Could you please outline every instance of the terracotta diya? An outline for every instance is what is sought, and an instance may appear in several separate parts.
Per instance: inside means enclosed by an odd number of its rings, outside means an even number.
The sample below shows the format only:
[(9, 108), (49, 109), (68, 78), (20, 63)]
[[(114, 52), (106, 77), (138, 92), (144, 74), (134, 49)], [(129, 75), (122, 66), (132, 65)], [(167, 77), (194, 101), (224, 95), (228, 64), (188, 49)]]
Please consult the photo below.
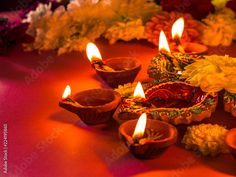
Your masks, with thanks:
[(135, 81), (134, 80), (141, 68), (141, 64), (139, 61), (132, 57), (121, 57), (111, 58), (104, 61), (103, 61), (100, 53), (97, 47), (92, 43), (88, 43), (86, 51), (87, 51), (87, 55), (92, 65), (95, 69), (97, 74), (110, 86), (113, 88), (117, 88), (120, 84), (121, 85), (128, 83)]
[(175, 43), (176, 44), (171, 46), (171, 47), (174, 51), (178, 51), (182, 53), (189, 54), (203, 54), (207, 53), (208, 49), (208, 47), (204, 45), (198, 43), (188, 42), (183, 43), (182, 44), (181, 39), (184, 29), (184, 20), (182, 16), (181, 18), (177, 19), (173, 25), (172, 26), (172, 39), (173, 39)]
[(69, 86), (67, 86), (60, 102), (59, 101), (59, 106), (65, 109), (78, 115), (81, 120), (85, 123), (89, 125), (93, 125), (106, 123), (107, 122), (111, 119), (114, 112), (121, 99), (121, 97), (119, 93), (115, 91), (108, 89), (94, 89), (82, 91), (72, 96), (70, 96), (71, 92)]
[(232, 155), (236, 158), (236, 128), (232, 128), (234, 129), (229, 130), (226, 136), (226, 137), (225, 141)]
[(184, 82), (166, 82), (152, 87), (148, 89), (145, 93), (146, 101), (152, 106), (144, 106), (142, 105), (138, 107), (129, 99), (124, 99), (119, 106), (114, 115), (114, 118), (120, 123), (133, 119), (137, 119), (144, 111), (149, 115), (151, 119), (156, 119), (168, 122), (176, 125), (179, 124), (189, 124), (194, 121), (200, 121), (206, 118), (211, 117), (211, 114), (215, 111), (218, 100), (218, 95), (214, 93), (208, 93), (204, 92), (198, 87), (194, 87)]
[(177, 139), (177, 131), (175, 127), (165, 122), (157, 120), (153, 120), (149, 119), (146, 118), (146, 114), (145, 113), (140, 116), (139, 120), (131, 120), (124, 123), (119, 127), (119, 132), (120, 138), (124, 141), (126, 145), (134, 156), (141, 159), (148, 159), (157, 157), (159, 155), (164, 152), (167, 148), (175, 143)]

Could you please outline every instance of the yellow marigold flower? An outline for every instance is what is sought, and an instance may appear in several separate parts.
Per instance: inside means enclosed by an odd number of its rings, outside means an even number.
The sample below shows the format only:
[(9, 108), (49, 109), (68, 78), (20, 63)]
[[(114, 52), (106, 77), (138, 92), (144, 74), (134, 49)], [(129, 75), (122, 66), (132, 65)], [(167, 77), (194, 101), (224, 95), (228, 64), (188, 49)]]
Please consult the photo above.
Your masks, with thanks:
[(186, 132), (182, 140), (182, 142), (185, 146), (186, 149), (191, 149), (199, 152), (203, 155), (209, 155), (214, 156), (220, 153), (228, 153), (228, 150), (224, 140), (225, 140), (225, 137), (228, 130), (225, 128), (216, 124), (217, 125), (207, 124), (199, 124), (201, 125), (197, 125), (189, 127), (188, 127)]

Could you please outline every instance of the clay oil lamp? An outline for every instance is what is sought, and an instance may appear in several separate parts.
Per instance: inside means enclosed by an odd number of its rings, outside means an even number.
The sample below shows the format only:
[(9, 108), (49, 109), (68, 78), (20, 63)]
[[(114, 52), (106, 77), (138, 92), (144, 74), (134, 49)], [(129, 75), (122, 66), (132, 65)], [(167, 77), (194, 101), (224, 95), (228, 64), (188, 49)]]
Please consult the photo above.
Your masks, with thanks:
[[(203, 55), (190, 54), (178, 52), (170, 52), (170, 49), (165, 35), (163, 31), (161, 31), (159, 39), (159, 54), (153, 58), (152, 57), (151, 62), (148, 68), (148, 71), (149, 77), (155, 79), (156, 82), (160, 83), (170, 81), (175, 81), (180, 79), (181, 74), (184, 69), (184, 67), (200, 59), (204, 59)], [(178, 42), (180, 50), (184, 50), (180, 42)], [(179, 38), (176, 38), (176, 41), (179, 41)]]
[(176, 74), (174, 62), (174, 57), (171, 52), (169, 47), (167, 39), (165, 34), (162, 30), (160, 33), (159, 40), (159, 54), (153, 58), (151, 59), (151, 63), (148, 68), (148, 71), (149, 77), (154, 79), (158, 81), (158, 82), (162, 82), (171, 80), (175, 80), (177, 75)]
[(141, 65), (139, 61), (134, 58), (130, 57), (119, 57), (103, 60), (99, 51), (95, 44), (91, 43), (88, 43), (86, 48), (87, 56), (90, 61), (96, 72), (107, 84), (113, 88), (117, 88), (119, 85), (123, 85), (127, 83), (133, 82), (134, 80), (141, 68)]
[(62, 100), (59, 102), (59, 106), (69, 111), (78, 115), (79, 117), (85, 124), (92, 125), (107, 123), (111, 118), (121, 99), (121, 97), (119, 93), (115, 91), (108, 89), (92, 89), (79, 92), (72, 96), (71, 95), (71, 91), (70, 86), (67, 86), (62, 96)]
[(150, 88), (145, 92), (146, 99), (154, 106), (149, 110), (150, 118), (157, 119), (171, 123), (176, 125), (181, 124), (189, 124), (195, 121), (202, 121), (203, 119), (210, 118), (212, 114), (215, 110), (218, 102), (218, 97), (217, 93), (212, 93), (202, 92), (201, 88), (192, 86), (188, 83), (176, 81), (177, 82), (168, 82), (157, 85)]
[(236, 158), (236, 128), (232, 128), (234, 129), (229, 130), (226, 136), (226, 137), (225, 141), (232, 155)]
[(166, 82), (161, 84), (155, 85), (149, 88), (145, 92), (145, 102), (149, 104), (149, 106), (140, 105), (138, 106), (128, 99), (123, 100), (116, 111), (113, 117), (118, 121), (116, 122), (122, 123), (130, 120), (137, 119), (144, 111), (148, 114), (150, 119), (159, 120), (167, 122), (175, 125), (182, 124), (189, 124), (195, 121), (196, 122), (202, 121), (203, 119), (210, 118), (212, 114), (215, 110), (218, 102), (218, 95), (215, 93), (211, 93), (203, 92), (199, 87), (195, 87), (185, 82), (176, 81), (174, 82)]
[(162, 121), (156, 120), (147, 119), (147, 117), (146, 113), (143, 113), (138, 120), (131, 120), (124, 123), (119, 127), (119, 134), (120, 138), (124, 141), (126, 145), (129, 149), (132, 154), (137, 158), (142, 159), (149, 159), (157, 157), (159, 155), (167, 149), (167, 148), (175, 143), (177, 139), (177, 131), (175, 127), (167, 123)]
[[(178, 50), (180, 53), (193, 54), (205, 54), (207, 52), (208, 48), (204, 45), (198, 43), (188, 42), (183, 43), (182, 44), (181, 39), (184, 29), (184, 20), (182, 16), (181, 18), (177, 19), (174, 24), (173, 23), (171, 34), (172, 32), (172, 38), (174, 41), (176, 45)], [(174, 46), (173, 47), (176, 51), (176, 47)]]
[(133, 96), (131, 96), (125, 99), (123, 99), (121, 103), (118, 107), (113, 116), (116, 121), (121, 124), (122, 123), (128, 120), (134, 119), (138, 119), (142, 113), (147, 111), (147, 109), (151, 107), (151, 105), (147, 100), (145, 97), (145, 94), (142, 86), (140, 82), (138, 82), (134, 91)]

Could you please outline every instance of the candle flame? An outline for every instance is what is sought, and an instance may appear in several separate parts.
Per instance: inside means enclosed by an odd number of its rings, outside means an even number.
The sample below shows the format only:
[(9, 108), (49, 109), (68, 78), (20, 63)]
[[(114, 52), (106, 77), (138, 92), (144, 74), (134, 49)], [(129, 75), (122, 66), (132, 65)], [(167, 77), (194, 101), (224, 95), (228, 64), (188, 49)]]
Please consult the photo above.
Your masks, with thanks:
[(140, 82), (137, 83), (139, 84), (137, 84), (133, 95), (134, 97), (138, 97), (145, 98), (145, 94), (142, 86)]
[(143, 113), (139, 118), (137, 123), (132, 137), (136, 139), (136, 138), (138, 139), (143, 137), (145, 130), (146, 125), (147, 117), (146, 113)]
[(90, 61), (91, 62), (93, 58), (99, 59), (102, 60), (102, 58), (98, 48), (97, 47), (94, 43), (89, 42), (86, 47), (86, 50), (87, 56)]
[(162, 31), (160, 32), (159, 41), (159, 51), (163, 51), (163, 50), (168, 52), (169, 53), (170, 53), (170, 49), (168, 43), (164, 32)]
[(173, 25), (172, 26), (172, 32), (171, 30), (172, 34), (172, 39), (178, 38), (182, 38), (181, 37), (183, 33), (184, 27), (184, 20), (182, 16), (181, 18), (177, 19)]
[(71, 89), (69, 85), (67, 85), (62, 96), (63, 99), (65, 99), (69, 96), (71, 95)]

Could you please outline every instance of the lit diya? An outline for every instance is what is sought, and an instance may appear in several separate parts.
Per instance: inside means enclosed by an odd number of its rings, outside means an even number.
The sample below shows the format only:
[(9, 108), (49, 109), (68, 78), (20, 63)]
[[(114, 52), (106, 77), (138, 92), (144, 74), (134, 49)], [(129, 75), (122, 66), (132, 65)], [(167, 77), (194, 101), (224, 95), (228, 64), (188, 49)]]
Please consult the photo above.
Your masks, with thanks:
[(119, 134), (121, 138), (134, 156), (138, 158), (145, 159), (153, 158), (165, 151), (167, 148), (175, 143), (177, 139), (177, 131), (175, 127), (165, 122), (156, 120), (147, 119), (147, 117), (146, 113), (143, 113), (138, 120), (131, 120), (124, 123), (119, 127)]
[(129, 120), (136, 119), (144, 112), (148, 114), (151, 119), (156, 119), (168, 122), (176, 125), (179, 124), (189, 124), (194, 121), (200, 121), (206, 118), (209, 118), (215, 110), (218, 100), (217, 94), (204, 92), (198, 87), (191, 86), (191, 85), (184, 82), (166, 82), (152, 87), (148, 89), (145, 93), (145, 103), (149, 103), (149, 106), (144, 105), (140, 104), (138, 106), (132, 98), (124, 99), (119, 106), (114, 115), (115, 120), (116, 120), (120, 123), (122, 123)]
[(68, 84), (62, 96), (62, 100), (59, 102), (59, 106), (69, 111), (78, 115), (81, 120), (85, 123), (89, 125), (93, 125), (107, 123), (111, 118), (121, 99), (121, 97), (119, 93), (115, 91), (108, 89), (94, 89), (82, 91), (72, 96), (71, 95), (71, 90), (69, 85)]
[(171, 35), (172, 33), (172, 38), (174, 41), (176, 45), (173, 45), (172, 47), (173, 49), (182, 53), (191, 54), (205, 54), (207, 52), (208, 48), (204, 45), (198, 43), (188, 42), (183, 43), (182, 44), (181, 39), (184, 29), (184, 20), (182, 16), (181, 18), (177, 19), (173, 25), (172, 28)]
[(139, 61), (132, 57), (121, 57), (111, 58), (104, 61), (103, 61), (100, 53), (98, 49), (95, 44), (91, 43), (88, 43), (87, 46), (86, 53), (87, 51), (87, 56), (95, 70), (98, 75), (110, 86), (114, 88), (118, 87), (118, 85), (122, 85), (128, 83), (133, 82), (134, 80), (141, 68), (141, 64)]
[(183, 70), (184, 70), (184, 67), (200, 59), (204, 59), (203, 55), (186, 54), (178, 52), (171, 53), (168, 43), (167, 39), (163, 31), (161, 31), (159, 39), (159, 54), (153, 58), (152, 59), (150, 64), (148, 68), (148, 71), (149, 77), (154, 79), (159, 83), (170, 81), (174, 81), (178, 80), (181, 75)]
[[(151, 107), (152, 106), (147, 100), (145, 97), (145, 94), (142, 86), (140, 82), (138, 82), (134, 91), (133, 96), (131, 96), (127, 98), (122, 100), (122, 102), (118, 107), (113, 116), (115, 120), (119, 122), (120, 123), (122, 123), (130, 119), (137, 119), (142, 113), (146, 111), (146, 109)], [(136, 112), (129, 111), (125, 111), (126, 109), (127, 108), (132, 110), (133, 108), (135, 111)]]

